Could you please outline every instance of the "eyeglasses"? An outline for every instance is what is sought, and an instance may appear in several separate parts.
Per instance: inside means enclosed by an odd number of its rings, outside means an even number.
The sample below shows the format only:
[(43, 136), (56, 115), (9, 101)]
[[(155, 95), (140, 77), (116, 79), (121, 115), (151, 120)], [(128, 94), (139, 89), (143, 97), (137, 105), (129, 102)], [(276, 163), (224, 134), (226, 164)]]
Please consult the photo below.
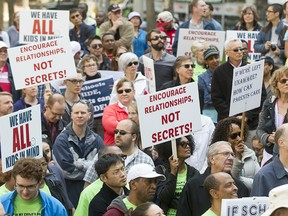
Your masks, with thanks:
[(133, 134), (128, 132), (127, 132), (124, 130), (115, 129), (114, 132), (115, 135), (119, 134), (118, 133), (122, 136), (126, 135), (127, 134)]
[(182, 141), (177, 145), (179, 145), (185, 149), (185, 147), (186, 149), (188, 145), (190, 148), (190, 143), (188, 142)]
[(167, 36), (161, 35), (157, 35), (153, 37), (149, 40), (153, 41), (156, 40), (154, 41), (159, 40), (159, 38), (162, 40), (166, 40), (167, 38)]
[(231, 50), (234, 52), (238, 52), (241, 51), (241, 52), (245, 49), (243, 48), (236, 48)]
[(83, 66), (87, 68), (92, 67), (96, 67), (98, 65), (94, 64), (87, 64), (89, 65), (85, 65)]
[(228, 152), (219, 152), (214, 155), (216, 155), (220, 154), (227, 158), (231, 155), (233, 157), (235, 157), (235, 154), (232, 152), (226, 151)]
[(195, 68), (195, 64), (185, 64), (180, 66), (184, 66), (187, 70), (188, 69), (191, 67), (191, 68)]
[(51, 110), (53, 109), (49, 106), (48, 106), (52, 115), (57, 116), (62, 116), (64, 113), (65, 112), (61, 113), (57, 113)]
[(20, 186), (17, 182), (15, 188), (16, 186), (16, 190), (17, 189), (20, 191), (24, 191), (22, 190), (26, 189), (31, 192), (35, 191), (37, 187), (38, 183), (31, 185), (25, 186), (21, 185)]
[(129, 89), (123, 89), (117, 90), (118, 95), (119, 94), (123, 94), (124, 93), (122, 92), (129, 93), (133, 90), (131, 88)]
[(138, 61), (136, 61), (128, 63), (127, 67), (129, 67), (133, 65), (137, 66), (138, 65)]
[(76, 14), (76, 15), (69, 17), (72, 19), (74, 19), (80, 17), (80, 14)]
[(279, 83), (283, 84), (287, 84), (286, 83), (288, 80), (288, 79), (284, 78), (282, 79), (281, 80), (280, 78)]
[(76, 80), (72, 79), (74, 80), (69, 79), (67, 80), (73, 84), (79, 84), (77, 83), (82, 84), (83, 84), (84, 81), (82, 80)]
[(94, 49), (102, 48), (104, 46), (101, 44), (93, 44), (91, 47)]
[(240, 138), (241, 132), (236, 132), (238, 133), (233, 133), (229, 135), (230, 138), (234, 140), (235, 139), (239, 136)]
[(276, 13), (274, 11), (270, 10), (266, 10), (266, 13)]

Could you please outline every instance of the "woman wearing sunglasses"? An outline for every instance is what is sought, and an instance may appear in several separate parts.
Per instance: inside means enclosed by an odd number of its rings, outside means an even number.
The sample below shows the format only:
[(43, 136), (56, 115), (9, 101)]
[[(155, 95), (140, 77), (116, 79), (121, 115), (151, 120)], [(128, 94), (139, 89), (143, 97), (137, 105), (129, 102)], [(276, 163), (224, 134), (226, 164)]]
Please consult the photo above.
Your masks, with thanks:
[(288, 108), (288, 67), (282, 67), (275, 71), (274, 71), (270, 81), (271, 90), (273, 95), (265, 100), (260, 114), (259, 123), (256, 132), (258, 138), (265, 147), (263, 155), (262, 164), (263, 164), (273, 156), (278, 154), (278, 148), (275, 144), (274, 135), (277, 128), (283, 124), (288, 122), (287, 110)]
[[(119, 69), (119, 70), (124, 72), (125, 77), (134, 84), (135, 91), (135, 95), (143, 95), (149, 93), (148, 86), (148, 82), (145, 76), (143, 76), (141, 72), (137, 72), (139, 63), (138, 58), (135, 53), (129, 52), (128, 52), (121, 55), (118, 61)], [(117, 94), (115, 86), (117, 85), (118, 81), (118, 79), (114, 84), (111, 95), (110, 104), (115, 103), (117, 100)]]
[[(176, 78), (175, 80), (169, 81), (163, 84), (160, 89), (161, 90), (174, 87), (176, 86), (183, 85), (187, 84), (191, 82), (194, 82), (194, 79), (192, 77), (194, 72), (195, 64), (190, 56), (178, 56), (174, 64), (174, 68), (176, 72)], [(202, 114), (202, 112), (204, 101), (204, 93), (203, 89), (199, 88), (199, 94), (200, 108)]]
[(191, 135), (189, 135), (176, 139), (177, 150), (177, 154), (178, 160), (174, 159), (172, 153), (172, 148), (170, 142), (160, 144), (154, 147), (158, 150), (159, 156), (162, 160), (162, 165), (158, 165), (156, 168), (157, 173), (165, 174), (166, 180), (162, 182), (159, 181), (157, 187), (157, 198), (161, 204), (159, 206), (163, 209), (164, 213), (168, 215), (176, 215), (178, 204), (179, 199), (185, 184), (189, 179), (198, 175), (199, 175), (199, 171), (185, 163), (185, 160), (190, 157), (193, 152), (195, 147), (193, 139)]
[(231, 173), (233, 177), (242, 181), (249, 190), (253, 189), (252, 188), (253, 180), (256, 174), (260, 169), (257, 158), (254, 151), (248, 148), (244, 143), (246, 140), (248, 133), (248, 127), (245, 122), (243, 138), (242, 140), (240, 136), (241, 128), (241, 119), (234, 117), (230, 117), (220, 120), (216, 126), (214, 131), (211, 143), (214, 143), (218, 141), (226, 141), (230, 143), (233, 150), (235, 156), (233, 162), (232, 172)]
[(110, 145), (114, 144), (114, 132), (116, 128), (118, 123), (122, 120), (128, 118), (128, 108), (134, 99), (134, 96), (135, 92), (133, 83), (126, 78), (125, 77), (121, 79), (120, 79), (115, 86), (115, 87), (117, 94), (118, 101), (105, 107), (104, 110), (102, 118), (102, 123), (104, 131), (104, 144), (106, 145)]

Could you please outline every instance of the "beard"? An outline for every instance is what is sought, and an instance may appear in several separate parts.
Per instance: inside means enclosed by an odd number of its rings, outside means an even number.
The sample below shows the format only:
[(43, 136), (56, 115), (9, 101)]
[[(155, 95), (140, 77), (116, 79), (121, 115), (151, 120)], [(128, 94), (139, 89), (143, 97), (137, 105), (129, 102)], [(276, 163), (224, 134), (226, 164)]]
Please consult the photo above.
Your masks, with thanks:
[(163, 50), (164, 46), (164, 43), (160, 42), (156, 44), (151, 45), (153, 46), (151, 47), (157, 51), (159, 51)]

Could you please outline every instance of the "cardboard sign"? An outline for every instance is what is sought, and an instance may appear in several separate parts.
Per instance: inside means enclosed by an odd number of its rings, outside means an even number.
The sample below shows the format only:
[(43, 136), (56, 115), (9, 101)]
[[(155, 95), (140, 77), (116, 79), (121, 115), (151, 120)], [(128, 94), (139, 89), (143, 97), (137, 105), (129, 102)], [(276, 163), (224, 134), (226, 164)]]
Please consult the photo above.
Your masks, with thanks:
[(156, 81), (155, 77), (154, 62), (152, 59), (144, 55), (143, 54), (143, 59), (144, 69), (145, 77), (147, 78), (150, 92), (152, 93), (156, 92)]
[(64, 36), (69, 37), (69, 11), (51, 10), (25, 10), (20, 12), (19, 17), (20, 15), (19, 38), (19, 44), (25, 44), (32, 43), (43, 42), (54, 39)]
[[(101, 75), (101, 77), (113, 77), (113, 81), (115, 82), (115, 81), (120, 79), (124, 77), (125, 75), (123, 71), (116, 71), (102, 70), (98, 70), (98, 71)], [(111, 89), (113, 86), (112, 84), (112, 86)]]
[(69, 38), (64, 37), (58, 39), (52, 40), (45, 42), (21, 46), (8, 49), (8, 52), (13, 76), (16, 90), (21, 89), (33, 86), (71, 78), (77, 76), (76, 71), (74, 60), (70, 43)]
[(201, 129), (200, 107), (199, 102), (198, 89), (197, 82), (191, 83), (164, 90), (151, 94), (136, 97), (139, 118), (142, 143), (143, 148), (144, 148), (184, 136), (192, 133), (192, 131), (196, 131)]
[(246, 198), (232, 199), (223, 199), (222, 201), (221, 212), (221, 216), (251, 216), (251, 215), (255, 216), (259, 216), (261, 215), (268, 209), (269, 205), (269, 198), (267, 197), (244, 197)]
[(254, 48), (254, 44), (257, 39), (258, 33), (260, 32), (256, 31), (238, 31), (228, 30), (226, 33), (226, 40), (230, 39), (237, 38), (241, 40), (242, 39), (248, 42), (248, 58), (250, 61), (254, 61), (260, 59), (261, 53), (259, 53), (255, 52)]
[(221, 31), (203, 30), (188, 29), (180, 28), (179, 32), (178, 45), (177, 52), (177, 56), (181, 56), (185, 55), (188, 56), (192, 56), (191, 49), (191, 45), (192, 41), (199, 40), (204, 40), (206, 41), (208, 45), (215, 45), (218, 49), (220, 53), (220, 59), (222, 59), (223, 54), (223, 50), (225, 38), (225, 31)]
[(41, 119), (40, 109), (40, 105), (36, 105), (4, 116), (0, 118), (0, 125), (2, 125), (1, 134), (1, 147), (2, 169), (4, 173), (12, 169), (14, 165), (17, 160), (23, 157), (28, 157), (41, 158), (43, 154), (42, 150)]
[(234, 68), (233, 73), (233, 77), (231, 97), (230, 106), (229, 116), (231, 116), (256, 108), (260, 106), (262, 90), (263, 79), (264, 67), (264, 60), (258, 61), (239, 68)]

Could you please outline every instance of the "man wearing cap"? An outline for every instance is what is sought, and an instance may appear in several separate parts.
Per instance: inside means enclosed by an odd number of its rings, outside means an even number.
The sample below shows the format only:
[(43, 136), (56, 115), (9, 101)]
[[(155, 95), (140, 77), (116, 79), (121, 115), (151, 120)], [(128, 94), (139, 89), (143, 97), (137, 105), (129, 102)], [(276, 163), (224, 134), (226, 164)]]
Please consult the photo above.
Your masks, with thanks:
[(174, 23), (172, 14), (168, 11), (164, 11), (160, 13), (159, 13), (156, 21), (157, 23), (156, 25), (160, 31), (164, 32), (167, 36), (166, 45), (166, 51), (171, 54), (172, 54), (172, 46), (174, 39), (176, 31), (176, 30), (174, 27)]
[(279, 155), (274, 156), (272, 162), (265, 166), (261, 168), (254, 178), (253, 185), (251, 193), (251, 196), (268, 196), (270, 190), (276, 187), (284, 184), (288, 184), (288, 172), (287, 174), (288, 164), (287, 160), (288, 154), (288, 124), (286, 123), (280, 126), (276, 131), (274, 138), (275, 142), (279, 149)]
[(144, 54), (145, 50), (149, 48), (146, 39), (147, 32), (139, 28), (141, 27), (142, 21), (141, 15), (137, 12), (134, 11), (130, 13), (129, 12), (128, 19), (133, 25), (134, 27), (134, 32), (133, 47), (133, 51), (138, 57), (138, 58)]
[(199, 30), (199, 29), (204, 30), (216, 30), (216, 28), (213, 23), (204, 19), (204, 15), (206, 8), (206, 4), (204, 0), (194, 0), (190, 3), (189, 8), (190, 10), (192, 15), (191, 19), (185, 22), (178, 28), (176, 32), (175, 37), (172, 48), (173, 50), (173, 55), (175, 55), (176, 57), (178, 45), (179, 32), (180, 28), (192, 29)]
[(260, 215), (264, 216), (287, 216), (288, 214), (288, 192), (287, 194), (288, 188), (288, 184), (287, 184), (276, 187), (269, 192), (269, 208), (265, 211), (266, 212)]
[(156, 173), (154, 169), (151, 165), (145, 164), (137, 164), (132, 167), (128, 172), (127, 179), (128, 184), (129, 182), (130, 194), (126, 197), (122, 195), (113, 200), (109, 207), (108, 206), (107, 211), (103, 216), (124, 216), (126, 212), (130, 209), (134, 209), (139, 205), (143, 203), (153, 201), (155, 194), (156, 190), (157, 180), (163, 181), (165, 180), (165, 176), (161, 174)]
[(125, 46), (130, 49), (132, 44), (134, 35), (133, 32), (133, 25), (122, 17), (122, 11), (119, 5), (117, 4), (113, 4), (108, 7), (108, 18), (109, 20), (103, 23), (100, 27), (100, 37), (104, 36), (102, 35), (108, 32), (113, 34), (115, 38), (115, 45), (119, 46), (120, 44)]

